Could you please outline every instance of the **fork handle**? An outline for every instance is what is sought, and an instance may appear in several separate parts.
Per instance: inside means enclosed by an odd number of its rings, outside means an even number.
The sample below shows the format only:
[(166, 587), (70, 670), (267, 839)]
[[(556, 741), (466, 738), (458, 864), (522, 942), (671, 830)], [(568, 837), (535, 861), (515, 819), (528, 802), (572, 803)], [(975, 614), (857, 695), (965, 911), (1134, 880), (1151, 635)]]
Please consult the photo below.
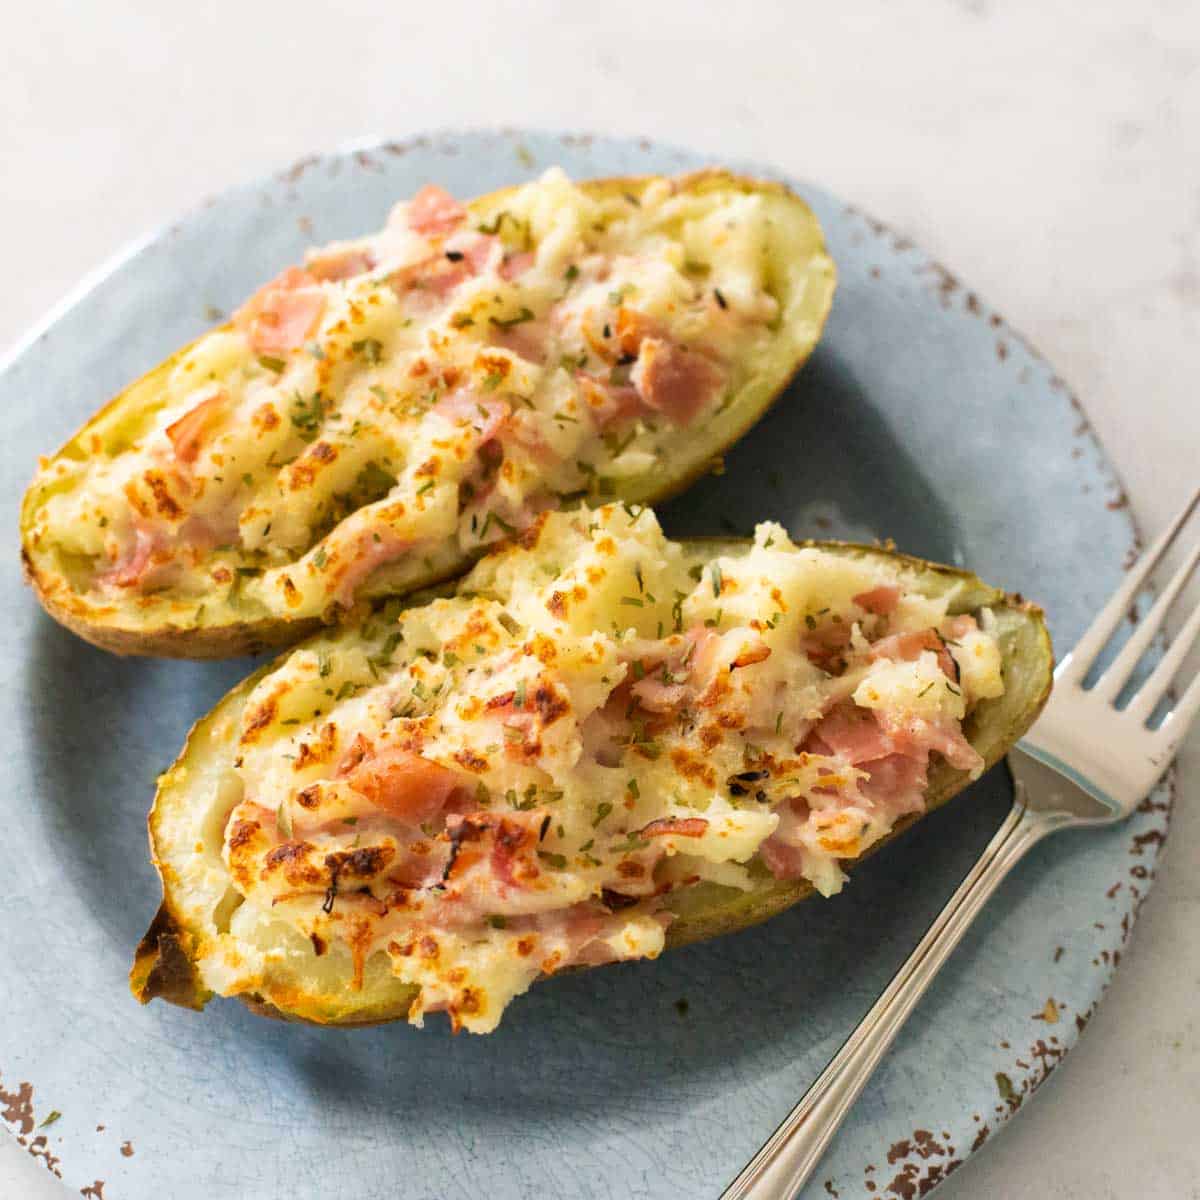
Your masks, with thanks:
[(857, 1097), (917, 1003), (977, 915), (1011, 869), (1037, 841), (1063, 824), (1052, 815), (1029, 811), (1023, 789), (1018, 782), (1013, 807), (983, 853), (891, 982), (797, 1105), (723, 1194), (720, 1200), (792, 1200), (812, 1173)]

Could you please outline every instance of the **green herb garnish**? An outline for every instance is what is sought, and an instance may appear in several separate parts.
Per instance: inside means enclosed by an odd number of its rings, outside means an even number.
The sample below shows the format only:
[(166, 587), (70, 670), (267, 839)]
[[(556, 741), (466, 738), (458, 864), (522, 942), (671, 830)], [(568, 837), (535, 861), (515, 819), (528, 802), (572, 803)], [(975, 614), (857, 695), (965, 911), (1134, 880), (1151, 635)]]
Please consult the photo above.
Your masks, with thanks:
[(377, 338), (367, 338), (352, 342), (351, 349), (353, 353), (362, 357), (369, 363), (373, 365), (380, 362), (382, 354), (382, 344)]
[(517, 316), (505, 319), (498, 318), (494, 316), (490, 318), (490, 323), (495, 326), (501, 329), (508, 329), (518, 325), (535, 319), (532, 311), (528, 307), (522, 306)]

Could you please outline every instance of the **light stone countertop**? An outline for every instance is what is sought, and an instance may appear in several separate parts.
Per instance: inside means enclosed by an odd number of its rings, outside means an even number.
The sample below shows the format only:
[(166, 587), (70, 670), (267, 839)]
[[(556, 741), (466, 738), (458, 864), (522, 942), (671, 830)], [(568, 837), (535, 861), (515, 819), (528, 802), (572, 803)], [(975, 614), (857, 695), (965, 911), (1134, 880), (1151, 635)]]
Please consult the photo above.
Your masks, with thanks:
[[(822, 184), (892, 225), (950, 266), (1040, 348), (1076, 390), (1121, 474), (1143, 529), (1160, 529), (1200, 476), (1200, 9), (1187, 3), (1051, 2), (740, 3), (730, 5), (613, 0), (594, 9), (562, 0), (426, 5), (212, 0), (209, 4), (0, 0), (6, 34), (0, 53), (0, 105), (6, 185), (0, 193), (6, 286), (0, 293), (0, 345), (12, 342), (85, 274), (131, 240), (221, 189), (313, 152), (373, 133), (397, 138), (439, 126), (520, 125), (646, 135), (731, 157), (763, 160)], [(1200, 1023), (1200, 740), (1193, 736), (1180, 762), (1181, 789), (1165, 862), (1111, 990), (1078, 1047), (1009, 1130), (956, 1173), (939, 1197), (1200, 1198)], [(0, 1197), (39, 1199), (66, 1194), (7, 1137), (0, 1137)]]

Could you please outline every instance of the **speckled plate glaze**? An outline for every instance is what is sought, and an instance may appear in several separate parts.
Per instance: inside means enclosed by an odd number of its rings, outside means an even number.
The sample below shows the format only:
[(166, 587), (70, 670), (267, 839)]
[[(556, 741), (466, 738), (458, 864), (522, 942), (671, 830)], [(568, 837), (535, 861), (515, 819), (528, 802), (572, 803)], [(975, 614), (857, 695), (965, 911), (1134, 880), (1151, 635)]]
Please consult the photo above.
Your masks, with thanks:
[[(14, 538), (0, 580), (3, 611), (0, 755), (3, 760), (0, 935), (0, 1110), (11, 1131), (72, 1190), (108, 1200), (360, 1196), (417, 1200), (714, 1197), (777, 1124), (883, 987), (1002, 819), (1011, 791), (1000, 769), (865, 865), (837, 900), (806, 903), (763, 927), (710, 944), (541, 985), (514, 1005), (494, 1037), (451, 1037), (443, 1024), (338, 1032), (272, 1023), (221, 1000), (201, 1016), (161, 1004), (139, 1009), (125, 986), (132, 950), (158, 900), (142, 825), (157, 773), (170, 762), (190, 725), (247, 667), (113, 659), (75, 639), (46, 618), (20, 582)], [(1136, 541), (1118, 484), (1078, 405), (1050, 367), (974, 295), (915, 247), (818, 188), (797, 184), (822, 220), (842, 283), (821, 349), (771, 414), (730, 454), (724, 476), (707, 478), (663, 513), (673, 534), (740, 532), (771, 516), (801, 535), (893, 538), (905, 551), (958, 563), (1044, 602), (1058, 646), (1069, 647), (1119, 579)], [(969, 935), (877, 1074), (805, 1197), (922, 1195), (1015, 1114), (1076, 1040), (1112, 972), (1153, 873), (1169, 810), (1161, 792), (1124, 829), (1053, 839), (1023, 864)], [(556, 162), (576, 176), (676, 171), (705, 164), (705, 156), (637, 141), (510, 132), (454, 134), (348, 149), (226, 194), (149, 240), (88, 284), (15, 352), (0, 380), (7, 432), (0, 497), (9, 531), (36, 454), (51, 450), (116, 389), (204, 328), (310, 243), (376, 228), (392, 202), (432, 179), (465, 196), (534, 176)]]

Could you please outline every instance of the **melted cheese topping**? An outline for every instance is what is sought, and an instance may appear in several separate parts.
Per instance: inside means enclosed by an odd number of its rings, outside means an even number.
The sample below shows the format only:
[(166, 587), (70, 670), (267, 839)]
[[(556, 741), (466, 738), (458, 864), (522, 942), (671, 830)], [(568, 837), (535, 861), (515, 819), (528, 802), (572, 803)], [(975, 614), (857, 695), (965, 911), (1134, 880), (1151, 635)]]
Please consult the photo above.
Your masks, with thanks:
[(660, 465), (671, 434), (728, 404), (771, 338), (779, 307), (767, 288), (767, 211), (761, 195), (697, 196), (657, 179), (624, 196), (596, 199), (554, 170), (509, 194), (504, 210), (482, 223), (435, 187), (396, 207), (381, 234), (324, 248), (259, 291), (225, 327), (199, 339), (170, 372), (165, 404), (126, 449), (114, 456), (55, 460), (51, 495), (32, 530), (77, 564), (80, 588), (101, 598), (134, 592), (144, 598), (227, 605), (246, 618), (312, 616), (343, 605), (382, 567), (393, 589), (430, 576), (529, 524), (537, 513), (579, 496), (603, 496)]
[(242, 712), (224, 830), (224, 860), (241, 902), (222, 947), (204, 963), (205, 985), (225, 994), (254, 989), (238, 934), (268, 917), (309, 940), (317, 954), (344, 947), (352, 956), (355, 987), (381, 962), (418, 992), (410, 1017), (446, 1009), (456, 1028), (490, 1031), (513, 996), (564, 966), (654, 956), (662, 949), (672, 893), (703, 881), (747, 888), (755, 872), (809, 880), (826, 895), (841, 888), (841, 862), (861, 855), (905, 814), (920, 811), (930, 753), (976, 773), (982, 765), (960, 727), (977, 700), (1004, 692), (989, 614), (947, 616), (953, 596), (926, 597), (903, 567), (794, 545), (779, 525), (761, 524), (750, 549), (702, 562), (664, 537), (652, 512), (612, 506), (543, 516), (520, 543), (483, 559), (452, 596), (401, 612), (395, 604), (367, 623), (297, 650), (256, 685)]

